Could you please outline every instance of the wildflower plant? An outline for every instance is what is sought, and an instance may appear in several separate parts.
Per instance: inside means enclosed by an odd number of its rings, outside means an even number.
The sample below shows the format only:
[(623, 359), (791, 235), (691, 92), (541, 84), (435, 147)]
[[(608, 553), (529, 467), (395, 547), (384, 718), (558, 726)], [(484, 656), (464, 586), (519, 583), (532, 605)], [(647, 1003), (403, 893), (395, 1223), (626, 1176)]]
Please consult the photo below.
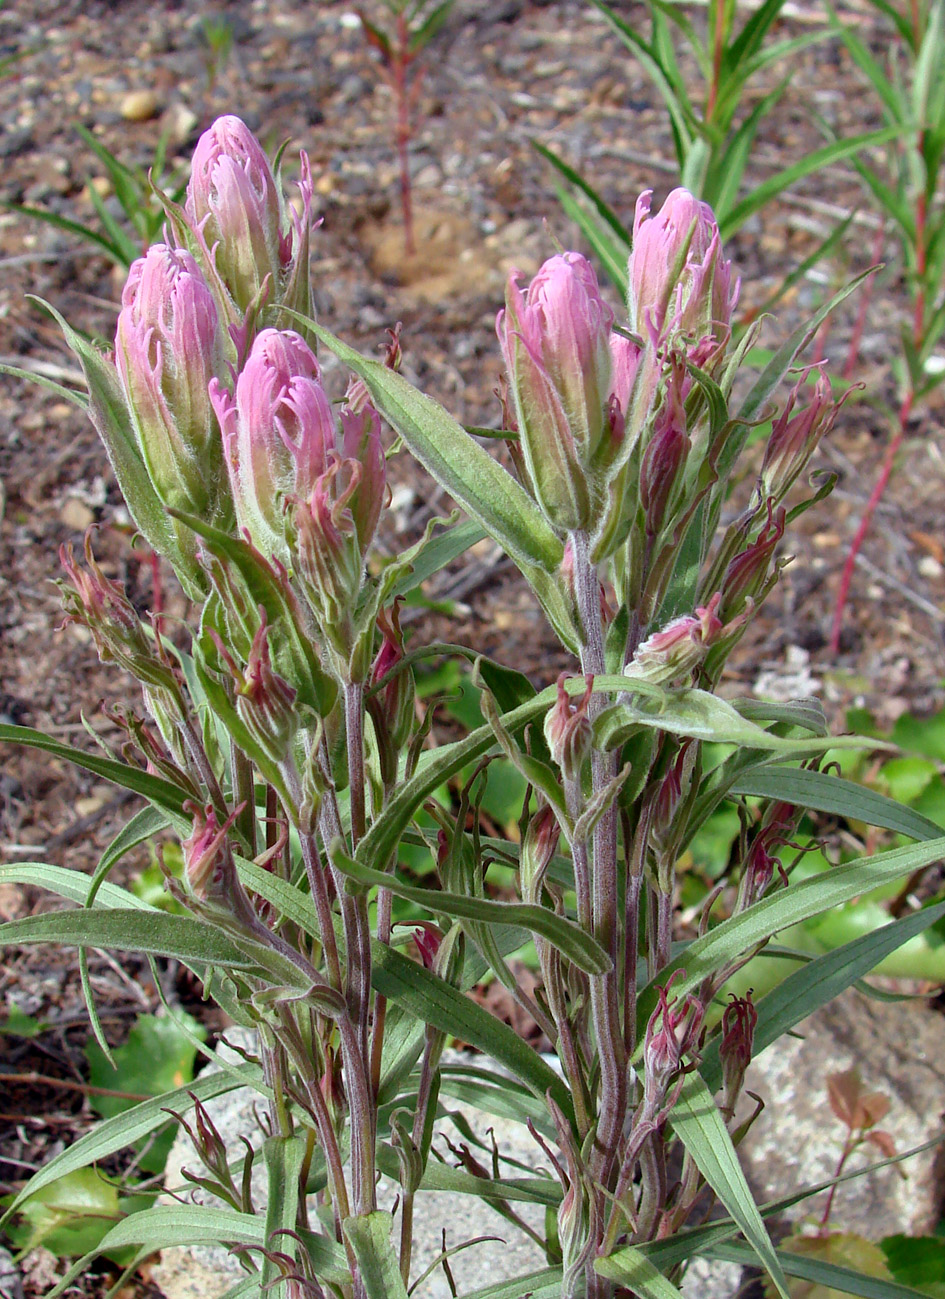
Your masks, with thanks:
[[(165, 237), (131, 268), (111, 357), (64, 328), (88, 379), (88, 404), (136, 523), (198, 608), (192, 628), (145, 623), (93, 557), (64, 554), (66, 611), (142, 686), (141, 712), (118, 715), (128, 738), (122, 757), (86, 754), (26, 728), (2, 726), (0, 738), (40, 747), (135, 791), (147, 802), (107, 849), (93, 878), (38, 862), (0, 869), (0, 877), (38, 883), (79, 905), (0, 926), (3, 944), (52, 941), (179, 959), (236, 1022), (256, 1028), (257, 1046), (243, 1061), (108, 1119), (37, 1172), (11, 1208), (179, 1115), (224, 1208), (179, 1201), (119, 1221), (99, 1245), (105, 1251), (219, 1240), (238, 1253), (247, 1276), (228, 1293), (403, 1299), (418, 1280), (412, 1249), (416, 1192), (442, 1186), (497, 1203), (545, 1206), (544, 1268), (467, 1293), (466, 1299), (671, 1297), (695, 1253), (760, 1260), (783, 1297), (797, 1257), (775, 1250), (734, 1151), (750, 1122), (738, 1102), (750, 1058), (939, 915), (917, 910), (806, 965), (761, 999), (726, 997), (726, 981), (781, 930), (941, 858), (945, 839), (924, 817), (862, 790), (857, 815), (917, 840), (796, 884), (774, 864), (775, 846), (792, 840), (804, 807), (843, 812), (847, 785), (817, 768), (823, 752), (862, 742), (828, 736), (819, 706), (723, 699), (716, 691), (727, 659), (778, 579), (788, 522), (823, 493), (800, 483), (834, 410), (827, 379), (810, 395), (802, 372), (773, 431), (760, 478), (738, 514), (726, 502), (740, 450), (827, 309), (787, 340), (733, 409), (734, 382), (755, 331), (731, 342), (738, 283), (710, 208), (679, 189), (654, 213), (647, 194), (637, 204), (627, 317), (616, 320), (585, 257), (559, 252), (527, 283), (513, 272), (496, 326), (510, 386), (505, 429), (515, 473), (398, 372), (399, 346), (383, 362), (362, 358), (309, 314), (310, 178), (303, 162), (301, 215), (293, 219), (269, 162), (241, 121), (222, 118), (199, 142), (185, 204), (168, 203)], [(505, 548), (575, 662), (575, 672), (541, 684), (466, 647), (404, 644), (398, 599), (486, 532)], [(443, 520), (385, 568), (366, 563), (388, 499), (382, 419), (471, 517)], [(696, 832), (725, 798), (760, 797), (736, 863), (688, 930), (677, 919), (677, 862)], [(504, 1157), (447, 1171), (435, 1156), (438, 1120), (456, 1096), (527, 1123), (536, 1141), (537, 1173), (524, 1179)], [(439, 746), (415, 697), (414, 667), (455, 652), (473, 662), (483, 725)], [(181, 843), (184, 877), (166, 883), (189, 915), (158, 910), (105, 878), (132, 845), (168, 829)], [(527, 781), (519, 844), (490, 838), (478, 820), (485, 770), (500, 755)], [(239, 1085), (258, 1093), (263, 1140), (258, 1155), (225, 1147), (203, 1105)], [(557, 1068), (467, 993), (490, 970), (528, 1010), (553, 1045)], [(353, 373), (341, 403), (328, 398), (314, 344), (332, 350)], [(400, 844), (427, 843), (436, 870), (419, 885), (397, 865)], [(520, 988), (509, 958), (531, 938), (538, 956), (538, 988)], [(452, 1034), (482, 1052), (458, 1073), (443, 1061)], [(859, 1294), (855, 1271), (814, 1261), (817, 1278)], [(493, 896), (492, 863), (516, 865), (517, 897)], [(253, 1157), (265, 1164), (269, 1195), (257, 1205), (249, 1188)], [(424, 913), (406, 929), (392, 923), (397, 898)], [(729, 746), (723, 762), (703, 768), (705, 742)], [(705, 1225), (706, 1198), (721, 1201), (722, 1217)], [(89, 1259), (79, 1259), (52, 1293), (64, 1290)], [(450, 785), (449, 812), (432, 796)]]

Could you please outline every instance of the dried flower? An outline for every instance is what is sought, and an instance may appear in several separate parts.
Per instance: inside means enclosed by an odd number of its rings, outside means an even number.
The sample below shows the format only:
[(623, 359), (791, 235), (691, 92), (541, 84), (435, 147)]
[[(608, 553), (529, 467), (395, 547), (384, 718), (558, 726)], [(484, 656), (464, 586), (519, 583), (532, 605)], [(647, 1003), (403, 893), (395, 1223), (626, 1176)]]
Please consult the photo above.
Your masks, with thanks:
[(589, 674), (585, 677), (586, 689), (582, 696), (572, 698), (565, 689), (566, 673), (560, 673), (557, 683), (557, 701), (545, 716), (544, 731), (553, 759), (560, 767), (565, 781), (579, 781), (583, 765), (590, 752), (592, 744), (592, 730), (588, 710), (593, 691), (593, 677)]

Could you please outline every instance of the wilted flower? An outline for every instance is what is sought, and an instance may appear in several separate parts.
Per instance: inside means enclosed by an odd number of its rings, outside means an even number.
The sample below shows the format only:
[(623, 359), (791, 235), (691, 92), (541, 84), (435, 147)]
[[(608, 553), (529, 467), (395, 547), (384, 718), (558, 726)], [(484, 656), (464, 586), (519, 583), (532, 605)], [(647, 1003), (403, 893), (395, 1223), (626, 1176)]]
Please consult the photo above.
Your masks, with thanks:
[(548, 259), (523, 294), (515, 271), (509, 276), (505, 310), (497, 317), (497, 331), (506, 362), (527, 469), (536, 497), (552, 523), (566, 531), (587, 527), (591, 517), (591, 493), (585, 475), (608, 431), (607, 414), (612, 368), (610, 333), (613, 315), (600, 296), (596, 275), (588, 260), (572, 251)]
[(171, 670), (156, 652), (155, 644), (150, 640), (137, 612), (121, 588), (104, 574), (91, 550), (91, 527), (86, 533), (84, 545), (86, 568), (81, 567), (75, 559), (72, 545), (60, 547), (60, 561), (71, 586), (60, 585), (68, 621), (79, 623), (89, 629), (101, 662), (117, 662), (153, 690), (176, 695), (176, 684)]
[(752, 1057), (754, 1033), (758, 1017), (757, 1011), (752, 1002), (752, 990), (743, 998), (731, 993), (731, 1000), (722, 1013), (722, 1036), (719, 1049), (723, 1075), (724, 1105), (727, 1110), (733, 1111), (743, 1082), (744, 1076)]
[(665, 987), (657, 987), (659, 1001), (648, 1022), (644, 1043), (644, 1080), (645, 1098), (651, 1110), (658, 1107), (674, 1074), (678, 1071), (684, 1056), (693, 1052), (697, 1045), (704, 1017), (704, 1007), (693, 995), (687, 994), (681, 1003), (678, 999), (669, 1000), (669, 992), (673, 981), (680, 972), (676, 970)]
[(192, 834), (182, 841), (185, 880), (192, 896), (201, 902), (224, 897), (230, 877), (235, 878), (235, 868), (228, 840), (228, 832), (242, 809), (235, 809), (220, 826), (211, 803), (201, 808), (188, 800), (183, 808), (193, 816)]
[(286, 499), (308, 497), (319, 479), (327, 470), (335, 442), (335, 423), (328, 397), (321, 386), (318, 362), (305, 341), (296, 332), (268, 329), (259, 333), (236, 383), (235, 397), (217, 379), (210, 383), (210, 397), (221, 426), (237, 518), (263, 553), (286, 556), (284, 510)]
[(722, 345), (728, 340), (732, 312), (737, 299), (737, 285), (732, 286), (731, 263), (723, 259), (719, 231), (712, 209), (681, 187), (670, 193), (657, 215), (650, 216), (652, 191), (643, 192), (637, 202), (629, 266), (629, 314), (632, 328), (643, 337), (661, 343), (672, 331), (696, 343), (711, 335)]
[(756, 539), (728, 565), (722, 584), (724, 616), (729, 616), (744, 611), (747, 602), (763, 599), (777, 578), (777, 568), (772, 568), (772, 560), (775, 550), (783, 535), (786, 523), (786, 512), (783, 506), (774, 511), (772, 499), (767, 501), (767, 519)]
[(586, 687), (584, 696), (572, 698), (565, 688), (566, 674), (562, 673), (557, 680), (557, 701), (545, 716), (544, 731), (553, 759), (559, 766), (566, 781), (574, 781), (579, 779), (584, 762), (589, 755), (592, 744), (592, 730), (588, 710), (593, 691), (593, 677), (589, 674), (585, 677)]
[(717, 592), (705, 607), (698, 607), (694, 615), (685, 615), (673, 620), (664, 628), (648, 637), (637, 649), (624, 671), (626, 676), (664, 685), (687, 679), (702, 664), (710, 647), (734, 628), (724, 626), (717, 614), (722, 596)]
[(381, 610), (377, 618), (377, 625), (383, 639), (371, 671), (370, 686), (377, 689), (367, 702), (376, 728), (382, 732), (396, 754), (408, 741), (415, 723), (415, 680), (411, 669), (401, 671), (386, 681), (388, 675), (404, 657), (404, 638), (401, 630), (398, 598), (389, 611)]
[(285, 214), (279, 188), (266, 155), (253, 134), (237, 116), (221, 116), (199, 139), (193, 158), (185, 208), (199, 239), (232, 298), (240, 318), (257, 299), (268, 277), (270, 297), (305, 313), (308, 309), (308, 245), (312, 191), (307, 157), (302, 154), (302, 178), (300, 183), (303, 205), (301, 218), (292, 213), (295, 241)]
[(144, 462), (156, 492), (165, 505), (210, 518), (228, 509), (221, 440), (207, 386), (223, 369), (223, 339), (214, 298), (195, 260), (188, 252), (157, 244), (132, 265), (122, 295), (116, 335), (116, 364)]
[(774, 423), (766, 448), (761, 471), (762, 489), (766, 497), (776, 501), (781, 500), (806, 466), (822, 438), (832, 426), (841, 403), (834, 403), (831, 398), (831, 386), (828, 378), (822, 374), (818, 377), (812, 400), (797, 413), (791, 414), (805, 380), (801, 379), (790, 394), (784, 410)]
[(523, 900), (529, 903), (536, 903), (540, 901), (544, 878), (558, 845), (560, 834), (560, 825), (551, 806), (544, 803), (530, 819), (522, 845), (520, 857), (520, 869), (521, 889)]

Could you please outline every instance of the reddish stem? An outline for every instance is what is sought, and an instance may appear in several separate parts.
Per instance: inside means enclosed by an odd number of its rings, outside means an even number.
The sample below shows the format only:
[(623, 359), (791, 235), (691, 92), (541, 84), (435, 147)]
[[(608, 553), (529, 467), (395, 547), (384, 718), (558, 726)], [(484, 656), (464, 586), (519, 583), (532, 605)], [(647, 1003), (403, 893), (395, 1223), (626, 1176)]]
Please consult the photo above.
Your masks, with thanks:
[(914, 395), (911, 387), (899, 411), (899, 424), (895, 434), (889, 442), (881, 469), (847, 556), (842, 575), (831, 632), (830, 647), (835, 654), (838, 650), (844, 610), (847, 602), (857, 555), (868, 531), (874, 514), (888, 483), (895, 458), (903, 442), (906, 425), (911, 411)]
[(409, 170), (409, 145), (411, 134), (409, 110), (409, 93), (407, 83), (407, 70), (412, 58), (409, 48), (409, 32), (406, 17), (402, 12), (397, 19), (397, 51), (393, 64), (394, 89), (397, 105), (397, 125), (396, 136), (400, 173), (400, 196), (404, 227), (404, 242), (406, 256), (413, 256), (416, 250), (413, 223), (411, 184)]
[(849, 1129), (834, 1175), (834, 1183), (830, 1188), (824, 1211), (821, 1218), (819, 1235), (823, 1236), (827, 1234), (828, 1226), (837, 1186), (837, 1180), (841, 1177), (846, 1163), (854, 1148), (853, 1130)]
[[(863, 287), (860, 297), (859, 310), (850, 341), (847, 355), (842, 372), (843, 381), (851, 381), (859, 356), (860, 348), (876, 279), (875, 275), (871, 275)], [(882, 220), (877, 230), (871, 255), (871, 261), (874, 267), (880, 262), (885, 232), (885, 224)]]

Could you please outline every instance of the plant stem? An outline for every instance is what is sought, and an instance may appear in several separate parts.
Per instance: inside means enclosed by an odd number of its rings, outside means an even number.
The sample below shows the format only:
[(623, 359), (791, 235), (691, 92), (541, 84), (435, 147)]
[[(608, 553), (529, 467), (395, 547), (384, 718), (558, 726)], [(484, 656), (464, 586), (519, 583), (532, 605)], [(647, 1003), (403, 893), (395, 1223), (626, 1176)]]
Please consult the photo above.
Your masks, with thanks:
[(400, 174), (400, 196), (404, 227), (404, 246), (406, 255), (411, 258), (416, 252), (413, 223), (411, 183), (409, 169), (409, 145), (411, 134), (409, 111), (409, 96), (407, 84), (407, 70), (411, 60), (409, 45), (409, 33), (406, 14), (402, 12), (397, 17), (397, 50), (393, 62), (393, 79), (397, 110), (397, 128), (396, 135)]
[(881, 469), (846, 558), (835, 608), (830, 640), (830, 648), (835, 654), (839, 650), (842, 622), (857, 557), (889, 480), (895, 460), (903, 441), (914, 398), (911, 386), (899, 410), (898, 428), (888, 444)]

